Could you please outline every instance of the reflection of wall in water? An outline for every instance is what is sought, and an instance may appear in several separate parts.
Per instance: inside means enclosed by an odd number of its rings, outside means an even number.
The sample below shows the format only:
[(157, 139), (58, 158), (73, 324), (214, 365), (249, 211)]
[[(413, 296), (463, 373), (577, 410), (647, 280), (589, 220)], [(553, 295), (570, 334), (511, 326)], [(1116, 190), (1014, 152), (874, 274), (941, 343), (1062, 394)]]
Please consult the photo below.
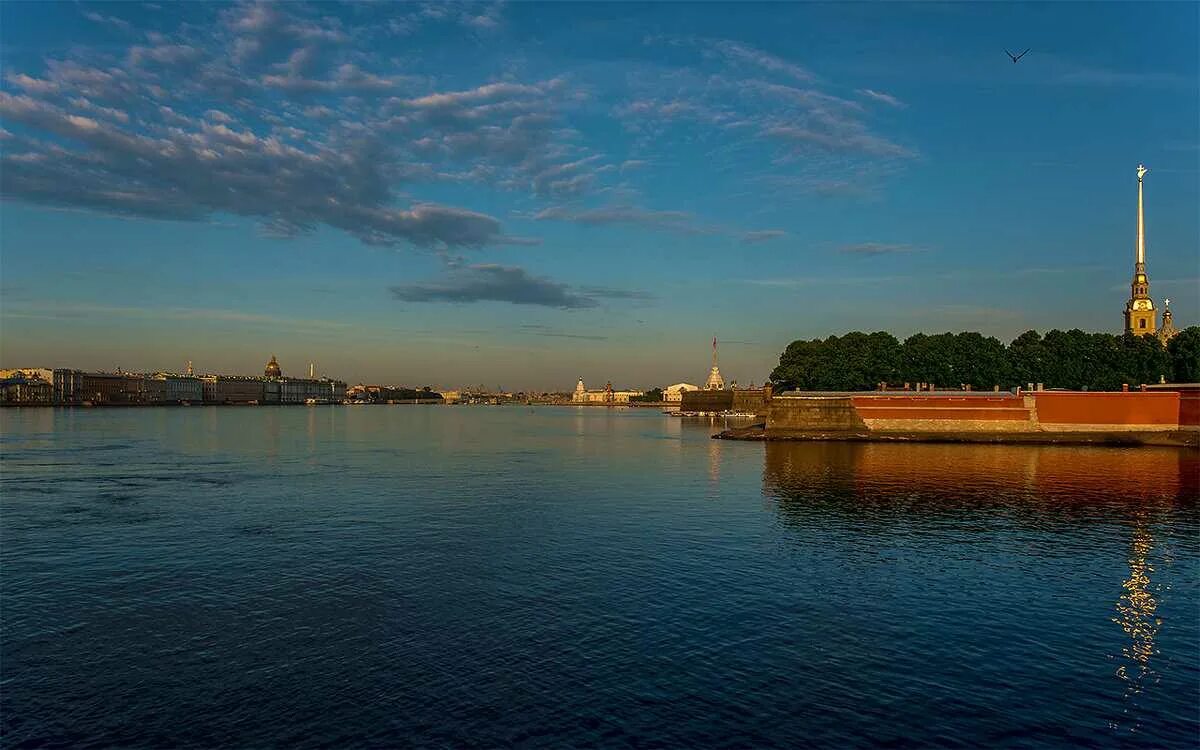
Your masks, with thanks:
[[(960, 498), (977, 494), (983, 502), (1011, 502), (1025, 497), (1060, 500), (1067, 505), (1087, 505), (1093, 497), (1112, 498), (1115, 492), (1131, 502), (1183, 499), (1194, 502), (1200, 488), (1200, 453), (1183, 449), (989, 445), (832, 442), (769, 442), (765, 444), (764, 489), (786, 497), (808, 497), (830, 488), (877, 499), (917, 492), (933, 501), (942, 496)], [(1029, 491), (1018, 498), (1013, 491), (1022, 488)]]

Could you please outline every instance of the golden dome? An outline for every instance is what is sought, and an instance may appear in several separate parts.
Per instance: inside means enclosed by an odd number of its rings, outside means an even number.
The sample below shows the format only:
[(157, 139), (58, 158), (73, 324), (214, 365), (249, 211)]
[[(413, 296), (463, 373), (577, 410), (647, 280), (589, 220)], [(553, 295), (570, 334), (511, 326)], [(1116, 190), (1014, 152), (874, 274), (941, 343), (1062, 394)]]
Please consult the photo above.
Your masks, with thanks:
[(273, 377), (278, 378), (282, 375), (280, 366), (277, 361), (275, 356), (272, 355), (271, 359), (266, 366), (264, 373), (266, 377)]

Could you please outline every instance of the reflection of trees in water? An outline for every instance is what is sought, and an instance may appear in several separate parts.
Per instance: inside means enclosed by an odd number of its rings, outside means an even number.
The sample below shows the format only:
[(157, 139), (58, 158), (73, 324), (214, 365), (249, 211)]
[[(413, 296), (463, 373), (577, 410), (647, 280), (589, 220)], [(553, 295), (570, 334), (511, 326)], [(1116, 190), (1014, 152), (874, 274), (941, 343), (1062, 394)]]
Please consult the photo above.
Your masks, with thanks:
[(1121, 649), (1125, 663), (1118, 668), (1116, 674), (1126, 685), (1124, 695), (1126, 703), (1122, 713), (1128, 718), (1127, 730), (1136, 731), (1141, 724), (1137, 714), (1139, 698), (1147, 687), (1158, 683), (1159, 677), (1151, 664), (1151, 657), (1159, 653), (1154, 640), (1163, 622), (1157, 616), (1158, 603), (1151, 589), (1150, 575), (1155, 571), (1147, 560), (1155, 542), (1143, 518), (1139, 518), (1133, 530), (1129, 561), (1130, 575), (1123, 583), (1124, 592), (1116, 603), (1116, 615), (1111, 620), (1122, 628), (1130, 641)]

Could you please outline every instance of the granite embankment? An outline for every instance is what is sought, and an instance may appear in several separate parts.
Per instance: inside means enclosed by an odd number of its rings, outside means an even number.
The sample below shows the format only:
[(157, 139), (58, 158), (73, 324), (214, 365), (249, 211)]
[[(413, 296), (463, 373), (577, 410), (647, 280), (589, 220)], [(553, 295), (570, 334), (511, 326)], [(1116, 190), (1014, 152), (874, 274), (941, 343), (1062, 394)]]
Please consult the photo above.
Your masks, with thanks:
[(722, 439), (755, 440), (819, 440), (1082, 444), (1200, 446), (1200, 386), (1180, 386), (1173, 390), (1161, 387), (1144, 391), (1110, 393), (1042, 391), (1022, 394), (965, 392), (843, 393), (790, 393), (767, 398), (764, 421), (752, 426), (727, 430), (715, 436)]

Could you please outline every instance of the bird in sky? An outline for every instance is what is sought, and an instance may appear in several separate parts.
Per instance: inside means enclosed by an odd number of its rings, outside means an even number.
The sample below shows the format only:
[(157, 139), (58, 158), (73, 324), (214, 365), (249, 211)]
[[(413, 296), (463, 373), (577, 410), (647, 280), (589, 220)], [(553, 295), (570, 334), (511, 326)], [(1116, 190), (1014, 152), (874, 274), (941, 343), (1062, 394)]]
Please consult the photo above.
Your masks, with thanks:
[(1030, 51), (1028, 47), (1026, 50), (1022, 52), (1018, 55), (1014, 55), (1006, 49), (1005, 50), (1006, 53), (1011, 59), (1014, 64), (1018, 62), (1022, 57)]

